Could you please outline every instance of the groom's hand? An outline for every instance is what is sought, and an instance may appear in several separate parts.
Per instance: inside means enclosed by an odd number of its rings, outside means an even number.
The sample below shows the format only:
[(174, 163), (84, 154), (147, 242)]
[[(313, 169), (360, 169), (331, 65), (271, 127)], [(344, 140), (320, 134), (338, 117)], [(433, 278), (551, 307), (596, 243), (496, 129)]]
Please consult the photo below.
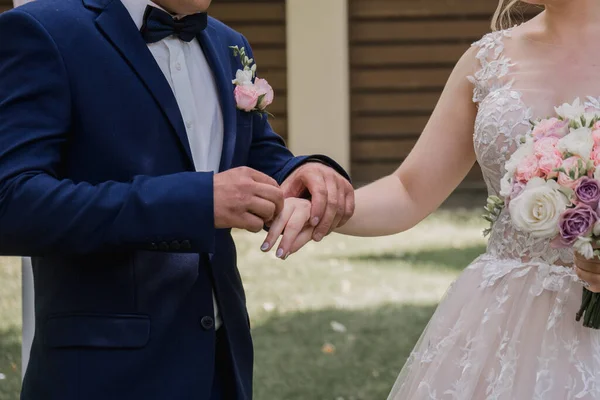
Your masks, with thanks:
[(284, 201), (283, 192), (275, 180), (255, 170), (245, 167), (241, 167), (214, 175), (214, 209), (215, 227), (219, 229), (234, 228), (244, 229), (255, 233), (261, 231), (265, 224), (273, 220), (283, 208)]
[(310, 196), (312, 206), (310, 223), (314, 227), (313, 240), (318, 242), (336, 228), (345, 224), (353, 214), (355, 206), (354, 189), (349, 181), (339, 174), (333, 168), (318, 162), (310, 162), (297, 168), (284, 182), (281, 187), (286, 198)]

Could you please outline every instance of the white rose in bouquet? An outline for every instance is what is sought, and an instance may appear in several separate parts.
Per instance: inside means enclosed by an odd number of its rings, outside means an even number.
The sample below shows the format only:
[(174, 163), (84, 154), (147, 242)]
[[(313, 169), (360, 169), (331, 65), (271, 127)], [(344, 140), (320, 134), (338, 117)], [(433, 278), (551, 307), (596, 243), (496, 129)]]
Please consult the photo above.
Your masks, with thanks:
[(559, 220), (561, 215), (566, 209), (569, 203), (567, 196), (562, 192), (559, 184), (553, 180), (546, 181), (541, 178), (533, 178), (527, 184), (525, 188), (516, 198), (512, 199), (509, 205), (509, 210), (513, 223), (520, 231), (530, 233), (533, 237), (551, 239), (559, 233)]

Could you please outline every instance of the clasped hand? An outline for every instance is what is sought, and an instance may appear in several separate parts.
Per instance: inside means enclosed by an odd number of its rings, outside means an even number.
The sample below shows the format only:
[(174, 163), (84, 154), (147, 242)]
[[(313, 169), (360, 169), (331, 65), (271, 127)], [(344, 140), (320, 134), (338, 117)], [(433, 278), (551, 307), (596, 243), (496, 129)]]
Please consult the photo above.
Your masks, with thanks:
[(275, 180), (262, 173), (247, 167), (241, 167), (217, 174), (214, 178), (214, 209), (215, 227), (220, 229), (236, 228), (258, 233), (265, 225), (270, 227), (269, 234), (261, 249), (266, 252), (272, 249), (280, 235), (285, 231), (277, 252), (277, 256), (284, 259), (301, 248), (310, 240), (319, 241), (338, 227), (346, 223), (354, 212), (354, 190), (351, 184), (333, 169), (323, 164), (310, 162), (298, 168), (279, 186)]

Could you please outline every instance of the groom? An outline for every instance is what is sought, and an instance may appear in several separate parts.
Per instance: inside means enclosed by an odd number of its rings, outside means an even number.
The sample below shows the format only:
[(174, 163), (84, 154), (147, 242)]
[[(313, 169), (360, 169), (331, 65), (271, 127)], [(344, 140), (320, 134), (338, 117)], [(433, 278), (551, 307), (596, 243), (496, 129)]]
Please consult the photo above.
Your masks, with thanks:
[(36, 331), (21, 397), (26, 400), (124, 400), (251, 399), (253, 353), (244, 293), (237, 267), (231, 227), (258, 231), (280, 211), (284, 196), (311, 195), (317, 241), (353, 213), (353, 191), (340, 167), (324, 156), (293, 157), (264, 117), (236, 109), (232, 81), (241, 65), (228, 46), (244, 47), (251, 58), (251, 48), (243, 36), (204, 14), (211, 0), (40, 0), (0, 15), (0, 253), (34, 256)]

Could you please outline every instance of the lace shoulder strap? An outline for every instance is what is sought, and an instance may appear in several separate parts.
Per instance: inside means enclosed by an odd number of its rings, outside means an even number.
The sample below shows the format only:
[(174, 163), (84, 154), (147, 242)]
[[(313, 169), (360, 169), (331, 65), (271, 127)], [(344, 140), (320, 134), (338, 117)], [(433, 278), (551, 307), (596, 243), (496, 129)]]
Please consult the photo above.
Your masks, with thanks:
[(481, 102), (491, 91), (500, 85), (501, 78), (507, 75), (510, 67), (514, 65), (509, 58), (504, 55), (504, 38), (510, 37), (512, 29), (488, 33), (478, 41), (472, 44), (472, 47), (477, 48), (476, 59), (479, 61), (480, 67), (473, 76), (467, 77), (474, 86), (473, 102), (477, 103)]

